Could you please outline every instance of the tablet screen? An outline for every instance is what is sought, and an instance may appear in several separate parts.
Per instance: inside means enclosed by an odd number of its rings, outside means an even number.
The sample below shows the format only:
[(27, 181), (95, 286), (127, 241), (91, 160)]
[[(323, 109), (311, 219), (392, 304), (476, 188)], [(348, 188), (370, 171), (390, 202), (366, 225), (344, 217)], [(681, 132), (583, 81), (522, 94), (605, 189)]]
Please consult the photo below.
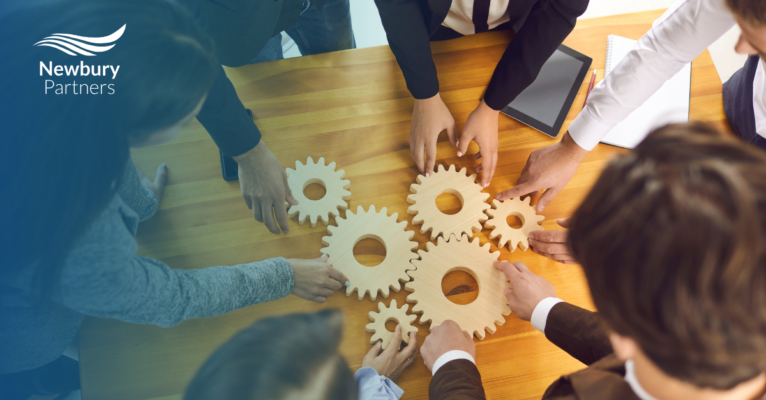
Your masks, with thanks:
[(563, 44), (545, 63), (535, 81), (520, 94), (502, 111), (510, 116), (547, 134), (556, 137), (589, 68), (591, 63), (591, 59), (568, 48), (562, 49)]

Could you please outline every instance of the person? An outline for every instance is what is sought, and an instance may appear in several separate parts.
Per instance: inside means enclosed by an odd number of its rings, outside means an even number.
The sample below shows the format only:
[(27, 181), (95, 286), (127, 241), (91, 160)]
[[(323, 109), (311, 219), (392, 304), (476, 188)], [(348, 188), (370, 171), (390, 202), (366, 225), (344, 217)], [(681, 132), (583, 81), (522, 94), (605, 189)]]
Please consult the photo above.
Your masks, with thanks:
[[(289, 0), (267, 1), (227, 0), (179, 0), (194, 14), (214, 41), (216, 55), (222, 65), (236, 67), (247, 64), (282, 59), (281, 31), (292, 38), (303, 55), (315, 54), (355, 48), (348, 0)], [(223, 68), (219, 66), (207, 100), (197, 117), (216, 143), (224, 156), (232, 157), (237, 162), (241, 192), (255, 219), (264, 224), (273, 234), (290, 233), (285, 203), (297, 205), (287, 183), (286, 173), (276, 157), (267, 146), (253, 120), (252, 112), (245, 108)]]
[[(551, 283), (531, 272), (523, 263), (494, 262), (512, 283), (506, 294), (510, 309), (522, 320), (529, 321), (553, 343), (588, 366), (584, 369), (557, 379), (546, 391), (542, 399), (756, 399), (766, 394), (766, 315), (762, 310), (766, 297), (766, 249), (762, 244), (766, 237), (766, 153), (733, 139), (721, 136), (715, 129), (702, 123), (667, 125), (651, 133), (632, 153), (613, 158), (571, 219), (568, 243), (575, 258), (582, 264), (598, 315), (559, 300)], [(425, 362), (435, 374), (428, 391), (431, 399), (484, 399), (479, 372), (471, 359), (460, 354), (473, 351), (473, 342), (453, 323), (435, 327), (420, 349)]]
[[(189, 319), (219, 315), (232, 310), (293, 295), (322, 303), (348, 280), (321, 257), (313, 260), (275, 258), (237, 265), (185, 270), (172, 268), (157, 259), (136, 256), (137, 245), (134, 237), (140, 222), (156, 214), (167, 171), (162, 165), (154, 182), (139, 173), (129, 156), (129, 148), (160, 144), (175, 137), (203, 106), (219, 65), (213, 51), (213, 43), (186, 9), (172, 0), (77, 0), (17, 11), (0, 22), (0, 35), (14, 39), (1, 42), (0, 51), (10, 60), (0, 81), (3, 92), (15, 96), (0, 109), (0, 117), (4, 122), (4, 142), (0, 149), (0, 167), (10, 173), (5, 183), (0, 223), (4, 228), (3, 252), (5, 259), (0, 268), (0, 398), (25, 400), (31, 393), (50, 394), (78, 388), (77, 364), (59, 359), (75, 337), (85, 315), (167, 327)], [(43, 76), (42, 63), (69, 69), (75, 58), (53, 48), (30, 46), (53, 32), (73, 32), (81, 36), (98, 37), (125, 25), (124, 33), (111, 50), (98, 55), (94, 64), (113, 66), (117, 76)], [(73, 93), (74, 87), (83, 90), (109, 81), (115, 93)], [(61, 86), (62, 94), (42, 91), (45, 78)], [(69, 376), (68, 382), (44, 382), (50, 377)]]
[(396, 326), (392, 341), (387, 348), (381, 352), (381, 341), (377, 342), (364, 357), (361, 368), (353, 375), (346, 361), (338, 351), (343, 329), (343, 315), (338, 309), (327, 309), (316, 313), (298, 314), (267, 318), (257, 322), (237, 334), (213, 353), (198, 371), (185, 391), (184, 400), (205, 400), (209, 399), (232, 400), (358, 400), (397, 400), (405, 393), (394, 382), (414, 361), (417, 355), (417, 337), (415, 332), (410, 332), (409, 344), (400, 350), (401, 337), (401, 325)]
[[(493, 177), (497, 162), (499, 110), (506, 106), (534, 81), (543, 65), (573, 29), (577, 19), (587, 8), (589, 0), (525, 0), (518, 2), (503, 0), (376, 0), (389, 44), (403, 73), (408, 88), (415, 100), (409, 137), (411, 154), (420, 172), (426, 176), (432, 174), (435, 163), (437, 140), (440, 133), (446, 129), (450, 144), (457, 148), (457, 156), (465, 155), (471, 141), (477, 142), (480, 151), (473, 158), (482, 160), (476, 171), (482, 171), (481, 184), (486, 188)], [(508, 30), (515, 32), (496, 68), (480, 103), (467, 119), (459, 140), (455, 132), (455, 121), (441, 97), (436, 68), (431, 53), (429, 41), (446, 40), (481, 32)]]
[(537, 211), (541, 213), (571, 179), (584, 158), (609, 131), (642, 104), (685, 65), (691, 61), (737, 23), (743, 31), (734, 49), (739, 53), (752, 55), (743, 70), (739, 72), (724, 86), (723, 96), (726, 115), (736, 133), (745, 141), (756, 146), (764, 147), (766, 132), (766, 103), (763, 98), (765, 73), (762, 59), (766, 51), (766, 11), (759, 0), (680, 0), (656, 21), (652, 28), (612, 71), (605, 79), (595, 86), (589, 97), (587, 105), (571, 124), (560, 141), (532, 152), (515, 186), (498, 194), (496, 198), (502, 200), (545, 191), (537, 201)]

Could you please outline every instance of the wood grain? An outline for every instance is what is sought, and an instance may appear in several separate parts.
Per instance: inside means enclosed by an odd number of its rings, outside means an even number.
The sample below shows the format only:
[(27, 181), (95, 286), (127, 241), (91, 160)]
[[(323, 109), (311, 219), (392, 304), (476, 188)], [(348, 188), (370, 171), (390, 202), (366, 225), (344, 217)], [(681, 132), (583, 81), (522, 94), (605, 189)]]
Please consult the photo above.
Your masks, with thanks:
[[(408, 230), (420, 232), (407, 214), (409, 188), (418, 173), (409, 153), (408, 136), (413, 102), (389, 47), (385, 46), (284, 60), (227, 70), (245, 106), (252, 109), (264, 139), (285, 168), (294, 166), (295, 160), (324, 157), (346, 171), (353, 195), (349, 207), (377, 205), (408, 219)], [(133, 151), (134, 161), (147, 173), (165, 161), (169, 169), (169, 182), (159, 214), (139, 227), (139, 255), (157, 258), (173, 267), (190, 269), (247, 262), (273, 257), (318, 258), (325, 226), (299, 225), (292, 219), (290, 235), (275, 236), (253, 219), (240, 194), (238, 183), (222, 181), (217, 148), (202, 127), (195, 122), (169, 144)], [(87, 318), (80, 331), (83, 399), (179, 399), (198, 367), (216, 348), (241, 329), (264, 317), (334, 307), (342, 308), (345, 318), (344, 336), (340, 350), (354, 370), (360, 366), (363, 355), (369, 350), (371, 333), (364, 333), (368, 312), (376, 310), (376, 302), (336, 293), (324, 304), (314, 304), (293, 296), (270, 303), (245, 308), (218, 317), (186, 321), (171, 328), (136, 325), (108, 319)], [(578, 370), (584, 366), (548, 342), (545, 337), (512, 313), (498, 330), (477, 343), (477, 361), (489, 399), (537, 399), (559, 375)], [(432, 44), (433, 56), (439, 72), (441, 95), (456, 119), (459, 133), (469, 113), (477, 106), (494, 69), (509, 40), (507, 33), (493, 32)], [(602, 80), (607, 34), (616, 34), (637, 40), (661, 14), (661, 10), (579, 21), (565, 44), (592, 57)], [(498, 167), (492, 184), (485, 191), (493, 195), (514, 185), (531, 151), (557, 141), (501, 115)], [(504, 247), (500, 260), (525, 262), (531, 270), (552, 282), (561, 298), (581, 307), (593, 309), (582, 269), (555, 263), (528, 251), (511, 253)], [(559, 229), (555, 219), (569, 217), (594, 182), (608, 158), (625, 151), (599, 144), (585, 159), (573, 179), (544, 212), (546, 230)], [(728, 130), (723, 111), (720, 82), (707, 50), (692, 63), (691, 118), (707, 121)], [(419, 357), (397, 382), (405, 391), (404, 399), (426, 399), (430, 374)], [(442, 281), (443, 292), (458, 303), (475, 294), (476, 283), (455, 272)], [(467, 155), (459, 159), (444, 135), (438, 145), (438, 163), (473, 169), (472, 155), (478, 150), (473, 143)], [(584, 82), (564, 127), (578, 114), (588, 85)], [(404, 305), (407, 291), (401, 291), (389, 297)], [(429, 327), (419, 325), (418, 343), (422, 344)], [(422, 250), (428, 238), (416, 232), (415, 239)], [(477, 233), (482, 244), (487, 242), (487, 230)], [(379, 251), (369, 254), (370, 259), (380, 261)]]

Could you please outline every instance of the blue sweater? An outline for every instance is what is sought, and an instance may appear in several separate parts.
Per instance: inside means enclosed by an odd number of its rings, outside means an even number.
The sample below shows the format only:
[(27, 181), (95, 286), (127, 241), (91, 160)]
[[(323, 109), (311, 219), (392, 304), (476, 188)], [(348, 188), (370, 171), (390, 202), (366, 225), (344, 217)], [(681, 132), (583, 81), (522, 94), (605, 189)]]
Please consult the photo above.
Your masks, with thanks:
[(283, 257), (233, 266), (219, 266), (193, 270), (173, 269), (156, 259), (135, 256), (137, 245), (134, 239), (139, 221), (150, 218), (157, 211), (158, 201), (153, 193), (142, 186), (132, 160), (127, 167), (121, 188), (103, 212), (79, 240), (67, 257), (61, 270), (60, 297), (42, 299), (34, 284), (36, 265), (18, 269), (11, 275), (2, 277), (4, 284), (16, 289), (0, 295), (0, 374), (17, 372), (39, 367), (58, 358), (73, 340), (85, 315), (143, 324), (154, 324), (164, 327), (175, 325), (187, 319), (220, 315), (235, 309), (282, 298), (291, 293), (294, 283), (292, 268)]

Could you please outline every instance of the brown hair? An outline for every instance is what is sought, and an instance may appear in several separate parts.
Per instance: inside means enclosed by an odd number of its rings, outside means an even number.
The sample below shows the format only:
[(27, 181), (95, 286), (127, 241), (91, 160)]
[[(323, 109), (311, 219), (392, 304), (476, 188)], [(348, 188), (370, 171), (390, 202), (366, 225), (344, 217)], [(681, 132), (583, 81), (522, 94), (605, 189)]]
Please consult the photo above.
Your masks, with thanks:
[(747, 21), (757, 26), (761, 26), (766, 25), (766, 2), (759, 0), (726, 0), (726, 4), (732, 12)]
[(617, 157), (610, 162), (571, 220), (569, 244), (573, 254), (584, 268), (595, 304), (607, 325), (617, 333), (634, 339), (649, 358), (667, 374), (700, 387), (722, 390), (729, 389), (766, 371), (766, 212), (766, 153), (719, 134), (714, 128), (702, 123), (669, 125), (655, 130), (631, 153)]
[(321, 400), (356, 400), (358, 396), (356, 383), (347, 364), (337, 351), (342, 332), (342, 314), (336, 308), (310, 314), (297, 314), (263, 319), (240, 332), (214, 352), (197, 373), (184, 394), (184, 400), (278, 400), (296, 392), (306, 391), (306, 398)]

